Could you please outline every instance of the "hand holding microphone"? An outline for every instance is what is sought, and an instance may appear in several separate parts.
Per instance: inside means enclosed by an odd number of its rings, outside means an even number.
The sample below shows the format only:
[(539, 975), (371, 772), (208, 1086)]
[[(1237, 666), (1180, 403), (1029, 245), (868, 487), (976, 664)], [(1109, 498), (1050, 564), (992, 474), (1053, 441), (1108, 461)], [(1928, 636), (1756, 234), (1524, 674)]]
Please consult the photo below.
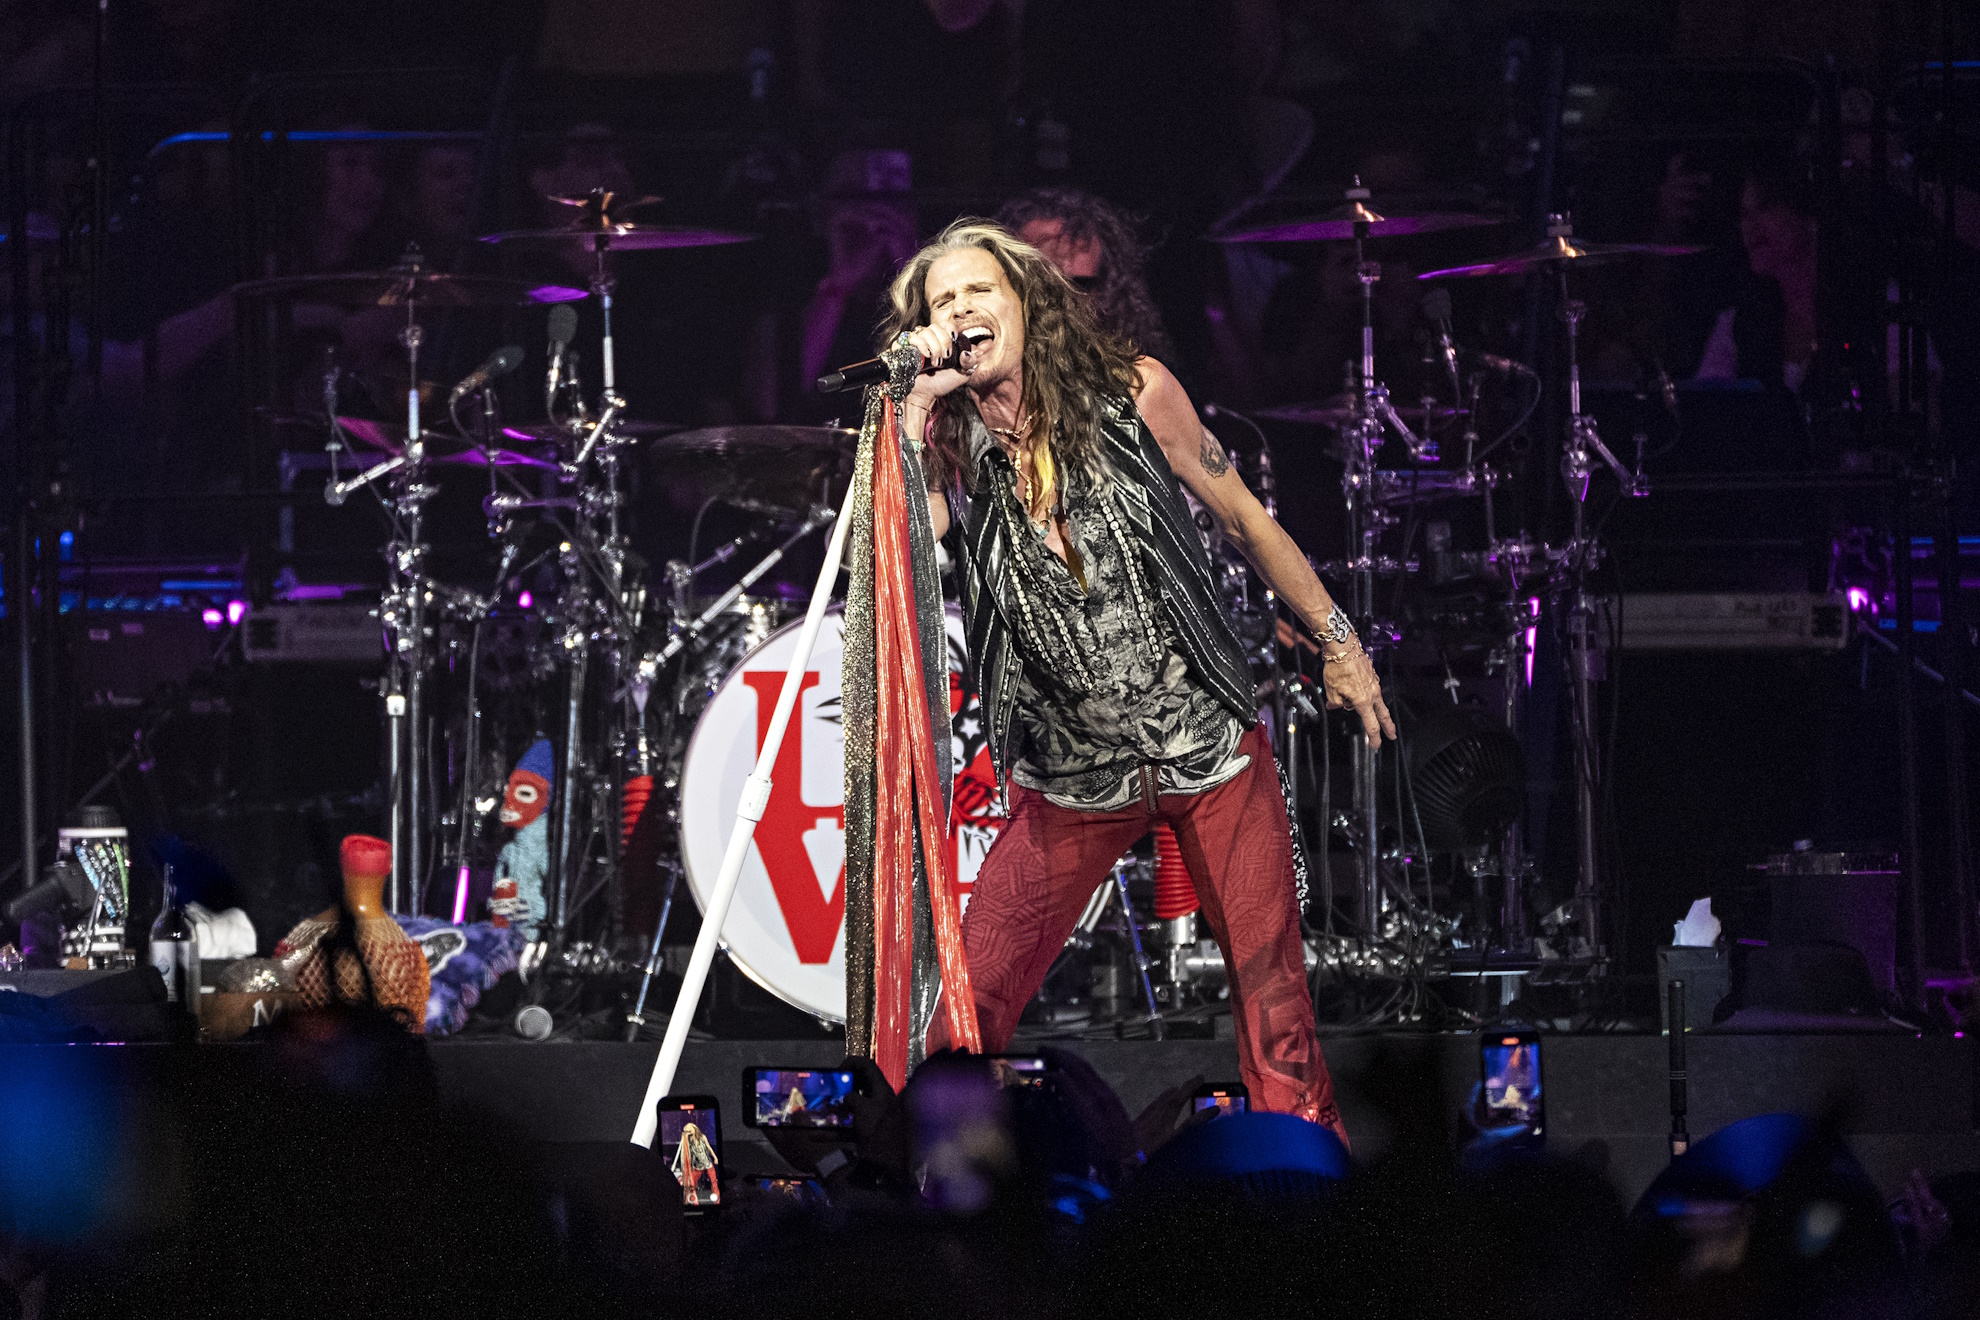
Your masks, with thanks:
[[(961, 336), (952, 331), (923, 326), (905, 333), (906, 342), (920, 354), (919, 373), (938, 383), (929, 397), (939, 397), (950, 392), (968, 378), (962, 369), (961, 358), (965, 346)], [(819, 377), (815, 383), (819, 393), (836, 393), (862, 388), (869, 384), (884, 383), (892, 377), (891, 348), (888, 355), (852, 364)], [(916, 382), (918, 392), (928, 382)]]

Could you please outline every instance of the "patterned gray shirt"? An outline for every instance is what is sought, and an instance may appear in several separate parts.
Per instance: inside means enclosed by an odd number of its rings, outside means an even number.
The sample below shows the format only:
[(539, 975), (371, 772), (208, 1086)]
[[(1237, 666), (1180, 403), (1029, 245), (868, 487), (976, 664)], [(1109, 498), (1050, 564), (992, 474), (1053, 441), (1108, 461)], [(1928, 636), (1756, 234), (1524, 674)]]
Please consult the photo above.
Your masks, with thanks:
[(1197, 793), (1224, 783), (1248, 767), (1251, 758), (1236, 751), (1244, 731), (1237, 719), (1192, 674), (1159, 602), (1159, 587), (1148, 582), (1146, 565), (1121, 518), (1106, 477), (1068, 470), (1062, 480), (1067, 531), (1083, 565), (1088, 587), (1084, 592), (1065, 563), (1047, 547), (1043, 528), (1030, 522), (1005, 476), (999, 482), (998, 507), (1011, 526), (1012, 568), (1031, 598), (1012, 621), (1023, 662), (1015, 701), (1018, 752), (1011, 777), (1062, 807), (1091, 811), (1113, 811), (1151, 793)]

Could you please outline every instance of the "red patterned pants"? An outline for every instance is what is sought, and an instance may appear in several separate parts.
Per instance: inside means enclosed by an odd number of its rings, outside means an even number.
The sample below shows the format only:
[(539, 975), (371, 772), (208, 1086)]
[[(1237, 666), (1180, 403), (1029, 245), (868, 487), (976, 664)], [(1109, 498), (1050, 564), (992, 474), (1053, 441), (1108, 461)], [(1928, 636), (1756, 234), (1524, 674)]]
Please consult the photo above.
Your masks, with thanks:
[[(1294, 885), (1290, 830), (1269, 739), (1255, 726), (1241, 743), (1252, 763), (1233, 780), (1198, 795), (1160, 795), (1152, 813), (1140, 799), (1111, 812), (1086, 812), (1055, 806), (1039, 793), (1013, 784), (1010, 818), (981, 866), (964, 919), (963, 936), (985, 1050), (1005, 1050), (1025, 1006), (1036, 993), (1094, 891), (1125, 851), (1161, 820), (1172, 825), (1210, 932), (1223, 952), (1231, 983), (1231, 1003), (1242, 1076), (1257, 1109), (1298, 1114), (1331, 1127), (1345, 1139), (1307, 990)], [(936, 1049), (946, 1044), (946, 1029), (939, 1014), (929, 1043)]]

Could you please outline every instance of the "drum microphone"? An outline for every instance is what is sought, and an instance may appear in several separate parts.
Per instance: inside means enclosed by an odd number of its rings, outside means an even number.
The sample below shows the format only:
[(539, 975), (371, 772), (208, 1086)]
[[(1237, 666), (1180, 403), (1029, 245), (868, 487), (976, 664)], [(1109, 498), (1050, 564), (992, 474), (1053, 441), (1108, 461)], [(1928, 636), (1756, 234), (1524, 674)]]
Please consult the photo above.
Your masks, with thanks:
[(1680, 417), (1679, 403), (1674, 382), (1662, 362), (1658, 360), (1655, 364), (1656, 378), (1660, 400), (1667, 413), (1674, 418)]
[(1486, 352), (1468, 350), (1466, 355), (1480, 365), (1502, 375), (1515, 375), (1537, 380), (1537, 373), (1534, 369), (1522, 362)]
[(566, 352), (577, 328), (577, 313), (567, 304), (557, 304), (548, 315), (548, 332), (550, 347), (550, 363), (546, 389), (548, 398), (554, 400), (561, 385)]
[[(892, 377), (893, 366), (885, 355), (846, 366), (817, 378), (815, 385), (820, 394), (829, 394), (858, 389), (870, 384), (884, 383)], [(945, 369), (961, 369), (960, 360), (964, 345), (959, 334), (953, 339), (951, 354), (946, 360), (932, 363), (917, 352), (918, 374), (932, 374)]]
[(1455, 394), (1461, 401), (1462, 392), (1457, 362), (1457, 352), (1452, 335), (1452, 300), (1448, 289), (1434, 286), (1421, 300), (1421, 312), (1434, 326), (1438, 352)]
[(450, 396), (450, 405), (457, 403), (469, 393), (482, 389), (494, 380), (511, 371), (520, 364), (524, 356), (524, 350), (518, 345), (506, 345), (497, 350), (478, 368), (455, 386)]
[(348, 479), (326, 485), (323, 492), (327, 504), (333, 507), (341, 507), (350, 495), (363, 488), (379, 477), (403, 467), (408, 461), (407, 455), (401, 454), (382, 461)]

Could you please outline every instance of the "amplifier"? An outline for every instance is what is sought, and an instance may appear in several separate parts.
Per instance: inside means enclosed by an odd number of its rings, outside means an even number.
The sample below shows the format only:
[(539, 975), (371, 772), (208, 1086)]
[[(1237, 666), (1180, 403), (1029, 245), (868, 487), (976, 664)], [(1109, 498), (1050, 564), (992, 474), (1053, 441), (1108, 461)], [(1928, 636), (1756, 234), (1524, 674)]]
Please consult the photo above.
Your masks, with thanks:
[(247, 616), (242, 629), (242, 649), (249, 662), (340, 662), (381, 664), (386, 654), (375, 603), (325, 602), (280, 603), (254, 608)]
[(1622, 597), (1620, 643), (1624, 651), (1743, 651), (1776, 650), (1831, 651), (1843, 649), (1851, 639), (1850, 614), (1845, 596), (1808, 593), (1717, 593), (1713, 594), (1627, 594)]

